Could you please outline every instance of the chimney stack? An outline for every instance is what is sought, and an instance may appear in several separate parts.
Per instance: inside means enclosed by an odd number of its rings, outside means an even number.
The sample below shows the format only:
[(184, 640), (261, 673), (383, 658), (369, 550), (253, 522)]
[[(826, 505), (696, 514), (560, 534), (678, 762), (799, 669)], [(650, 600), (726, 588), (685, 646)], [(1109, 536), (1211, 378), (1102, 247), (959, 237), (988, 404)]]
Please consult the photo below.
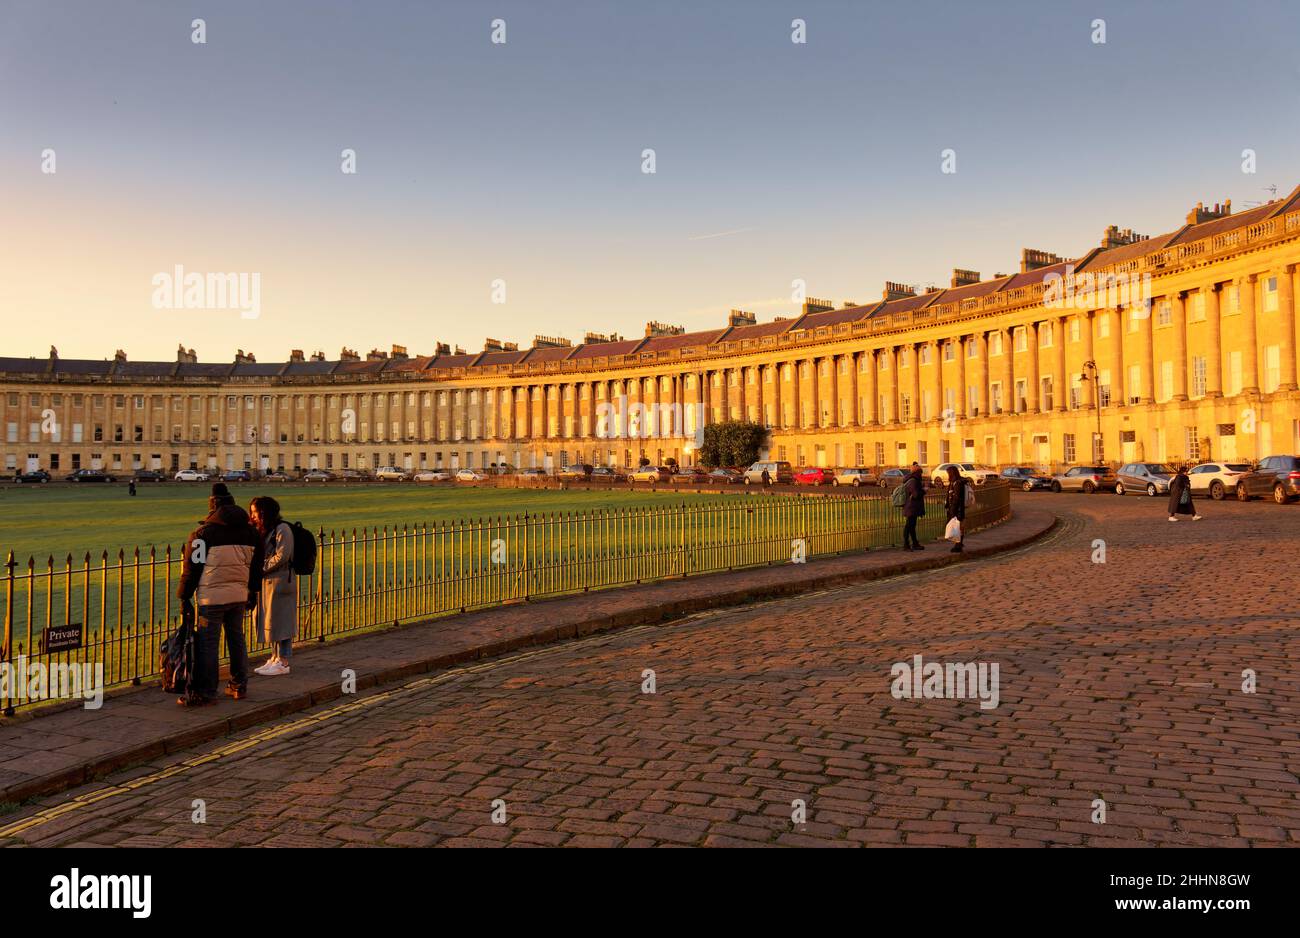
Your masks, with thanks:
[(1025, 273), (1060, 263), (1065, 259), (1054, 253), (1035, 249), (1026, 248), (1022, 250), (1021, 273)]
[(728, 322), (731, 327), (756, 325), (756, 314), (746, 311), (736, 309), (732, 309), (729, 314)]
[(298, 363), (304, 361), (304, 352), (300, 349), (292, 349), (289, 358), (290, 363)]
[(962, 286), (976, 284), (981, 281), (981, 277), (980, 273), (972, 270), (962, 269), (953, 269), (950, 285), (954, 288)]
[(882, 299), (885, 301), (897, 300), (916, 296), (916, 292), (915, 287), (897, 282), (887, 281), (882, 292)]
[(1231, 201), (1227, 200), (1222, 204), (1216, 203), (1212, 209), (1206, 207), (1199, 200), (1194, 209), (1186, 217), (1187, 224), (1193, 225), (1229, 216), (1231, 212)]
[[(235, 359), (235, 364), (250, 364), (256, 362), (255, 356), (250, 352), (246, 354), (242, 349), (238, 349)], [(298, 352), (299, 360), (301, 360), (301, 352)]]
[(360, 356), (356, 351), (343, 346), (340, 353), (340, 362), (356, 362), (360, 361)]
[(834, 303), (832, 300), (810, 297), (806, 298), (802, 306), (802, 314), (807, 315), (811, 313), (830, 311), (834, 310)]
[(401, 345), (393, 344), (391, 348), (391, 357), (395, 360), (407, 360), (409, 357), (406, 347)]
[(324, 362), (326, 359), (325, 355), (323, 351), (315, 351), (310, 357), (311, 362)]

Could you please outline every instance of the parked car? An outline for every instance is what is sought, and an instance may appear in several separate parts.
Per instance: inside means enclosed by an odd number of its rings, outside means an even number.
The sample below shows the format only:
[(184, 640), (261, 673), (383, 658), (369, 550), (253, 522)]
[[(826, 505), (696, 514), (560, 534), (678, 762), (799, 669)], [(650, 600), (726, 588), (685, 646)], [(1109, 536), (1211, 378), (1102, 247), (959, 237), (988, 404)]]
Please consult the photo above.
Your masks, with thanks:
[(573, 464), (567, 466), (561, 467), (557, 474), (557, 479), (571, 481), (584, 481), (590, 478), (594, 467), (588, 464)]
[(133, 475), (133, 481), (138, 483), (143, 482), (160, 482), (164, 480), (164, 476), (161, 471), (153, 470), (138, 470)]
[(867, 469), (859, 467), (848, 467), (837, 469), (834, 474), (833, 483), (836, 487), (846, 485), (855, 487), (876, 485), (878, 481), (874, 473)]
[(339, 478), (344, 481), (369, 481), (371, 478), (370, 474), (364, 470), (356, 469), (342, 469), (339, 474)]
[(1109, 466), (1075, 466), (1062, 473), (1051, 476), (1051, 488), (1052, 492), (1077, 491), (1089, 494), (1099, 491), (1114, 491), (1117, 483), (1114, 471)]
[(1054, 480), (1030, 467), (1007, 467), (1001, 471), (1000, 478), (1015, 486), (1019, 487), (1028, 492), (1039, 490), (1052, 490)]
[(252, 475), (250, 471), (246, 470), (231, 470), (222, 474), (221, 479), (226, 482), (246, 482), (251, 481)]
[(419, 471), (413, 477), (413, 481), (420, 483), (428, 483), (446, 481), (451, 480), (451, 473), (443, 469), (432, 469)]
[(1197, 465), (1189, 470), (1190, 486), (1193, 494), (1207, 495), (1215, 500), (1220, 500), (1230, 495), (1235, 496), (1237, 492), (1239, 479), (1253, 468), (1249, 463), (1241, 462), (1226, 463), (1222, 462), (1210, 462)]
[(174, 477), (174, 481), (189, 482), (206, 482), (210, 480), (210, 475), (206, 472), (195, 469), (182, 469), (175, 473)]
[(266, 471), (263, 475), (261, 481), (266, 482), (286, 482), (293, 481), (294, 477), (292, 474), (282, 469), (272, 469)]
[(486, 480), (486, 475), (478, 470), (466, 467), (458, 470), (455, 475), (456, 482), (480, 482)]
[(1274, 501), (1280, 504), (1285, 503), (1300, 495), (1300, 456), (1268, 456), (1259, 462), (1255, 469), (1239, 477), (1236, 491), (1239, 499), (1244, 501), (1254, 497), (1267, 497), (1271, 495)]
[(408, 473), (403, 470), (393, 466), (386, 466), (378, 469), (375, 474), (375, 478), (381, 481), (406, 481), (408, 478)]
[(548, 477), (548, 474), (543, 468), (525, 468), (517, 473), (520, 478), (536, 479)]
[(906, 481), (909, 471), (908, 469), (898, 468), (890, 468), (883, 471), (879, 477), (879, 485), (882, 487), (894, 488)]
[(615, 467), (607, 466), (595, 466), (592, 470), (590, 480), (595, 481), (617, 482), (626, 481), (627, 475)]
[(747, 468), (743, 475), (745, 485), (758, 484), (771, 484), (775, 483), (792, 484), (794, 480), (794, 472), (790, 463), (783, 461), (757, 461)]
[(508, 463), (502, 462), (489, 467), (488, 473), (498, 475), (514, 475), (517, 471), (515, 467)]
[(40, 469), (24, 472), (15, 477), (15, 481), (20, 484), (27, 483), (48, 483), (52, 478), (50, 474), (46, 470)]
[(709, 483), (711, 475), (702, 468), (694, 467), (688, 467), (686, 468), (680, 468), (672, 476), (670, 481), (674, 484), (691, 484), (704, 485)]
[(1155, 496), (1168, 493), (1169, 484), (1176, 473), (1172, 468), (1160, 463), (1144, 463), (1125, 464), (1118, 472), (1115, 490), (1116, 495), (1135, 494), (1145, 494), (1149, 496)]
[(335, 477), (334, 472), (324, 469), (312, 469), (303, 474), (301, 478), (302, 482), (327, 482), (332, 481)]
[(673, 474), (667, 467), (648, 465), (634, 470), (629, 476), (630, 482), (669, 482)]
[(710, 481), (715, 483), (730, 484), (738, 484), (743, 482), (744, 478), (744, 474), (738, 469), (725, 467), (718, 467), (709, 471), (707, 474)]
[(834, 482), (835, 475), (832, 469), (825, 467), (805, 467), (794, 474), (793, 482), (797, 485), (810, 485), (819, 486), (825, 484), (830, 484)]
[(115, 481), (114, 477), (101, 470), (83, 468), (72, 472), (67, 478), (68, 481), (81, 483), (82, 482), (89, 482), (110, 483)]
[(997, 471), (988, 467), (967, 462), (963, 463), (942, 463), (935, 467), (931, 474), (932, 485), (948, 485), (948, 466), (956, 466), (960, 475), (976, 484), (983, 484), (998, 478)]

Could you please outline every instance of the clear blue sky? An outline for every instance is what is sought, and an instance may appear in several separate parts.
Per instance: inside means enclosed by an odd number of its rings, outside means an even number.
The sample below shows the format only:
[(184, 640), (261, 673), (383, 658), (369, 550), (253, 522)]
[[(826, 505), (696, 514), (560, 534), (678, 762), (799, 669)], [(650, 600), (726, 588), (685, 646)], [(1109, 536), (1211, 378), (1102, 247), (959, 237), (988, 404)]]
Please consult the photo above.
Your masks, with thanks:
[[(736, 305), (764, 318), (792, 311), (790, 280), (803, 277), (812, 296), (869, 301), (887, 280), (946, 283), (952, 266), (1010, 272), (1025, 245), (1079, 255), (1112, 223), (1153, 234), (1174, 228), (1196, 200), (1263, 200), (1300, 182), (1295, 101), (1300, 90), (1300, 4), (1275, 2), (733, 2), (76, 2), (0, 0), (0, 312), (5, 322), (0, 354), (105, 357), (121, 346), (135, 359), (170, 358), (182, 339), (206, 360), (229, 360), (237, 347), (274, 361), (295, 347), (327, 351), (402, 343), (421, 353), (442, 340), (478, 350), (485, 335), (526, 343), (537, 333), (578, 338), (588, 329), (638, 335), (649, 318), (712, 328)], [(152, 276), (180, 264), (191, 270), (260, 272), (263, 312), (253, 321), (231, 311), (159, 311), (150, 306)], [(358, 174), (339, 172), (342, 148), (357, 150)], [(508, 43), (491, 45), (489, 22), (505, 18)], [(206, 19), (207, 45), (190, 42), (192, 18)], [(1258, 152), (1258, 174), (1241, 173), (1242, 149)], [(642, 149), (657, 150), (657, 174), (641, 174)], [(489, 302), (492, 279), (506, 280), (508, 303)], [(40, 173), (41, 150), (56, 150), (57, 174)], [(807, 21), (807, 44), (790, 43), (793, 18)], [(942, 149), (956, 150), (957, 174), (940, 173)], [(1106, 44), (1091, 42), (1093, 19), (1106, 19)]]

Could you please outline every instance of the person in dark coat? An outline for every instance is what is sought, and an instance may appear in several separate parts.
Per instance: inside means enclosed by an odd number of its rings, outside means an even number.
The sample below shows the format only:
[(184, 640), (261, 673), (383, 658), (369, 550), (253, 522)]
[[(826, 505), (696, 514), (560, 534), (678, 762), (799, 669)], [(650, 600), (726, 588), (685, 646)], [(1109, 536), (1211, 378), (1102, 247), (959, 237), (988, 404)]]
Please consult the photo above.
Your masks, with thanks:
[[(964, 526), (966, 491), (966, 486), (970, 483), (961, 474), (956, 466), (951, 464), (947, 467), (948, 481), (945, 508), (947, 521), (957, 518)], [(951, 552), (963, 552), (964, 529), (952, 547)]]
[(914, 462), (911, 471), (903, 483), (905, 494), (903, 512), (905, 519), (903, 550), (924, 550), (917, 536), (917, 525), (919, 517), (924, 516), (924, 483), (920, 466)]
[(1180, 466), (1175, 477), (1170, 481), (1168, 506), (1169, 516), (1168, 521), (1175, 522), (1179, 520), (1178, 515), (1191, 515), (1193, 520), (1201, 520), (1201, 516), (1194, 507), (1187, 466)]

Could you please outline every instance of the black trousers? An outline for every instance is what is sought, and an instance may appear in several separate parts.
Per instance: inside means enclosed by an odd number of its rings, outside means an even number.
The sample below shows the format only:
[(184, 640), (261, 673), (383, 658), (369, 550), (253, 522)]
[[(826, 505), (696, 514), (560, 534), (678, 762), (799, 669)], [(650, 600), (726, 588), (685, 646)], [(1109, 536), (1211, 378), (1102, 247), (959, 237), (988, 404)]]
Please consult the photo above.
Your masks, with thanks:
[(904, 547), (919, 546), (919, 540), (917, 536), (917, 530), (918, 516), (910, 516), (906, 518), (904, 530)]
[(206, 606), (201, 606), (198, 611), (199, 627), (197, 639), (198, 664), (196, 670), (196, 689), (202, 696), (210, 698), (216, 697), (219, 672), (219, 643), (221, 632), (224, 631), (230, 658), (230, 685), (244, 689), (247, 685), (248, 656), (242, 626), (246, 603)]

